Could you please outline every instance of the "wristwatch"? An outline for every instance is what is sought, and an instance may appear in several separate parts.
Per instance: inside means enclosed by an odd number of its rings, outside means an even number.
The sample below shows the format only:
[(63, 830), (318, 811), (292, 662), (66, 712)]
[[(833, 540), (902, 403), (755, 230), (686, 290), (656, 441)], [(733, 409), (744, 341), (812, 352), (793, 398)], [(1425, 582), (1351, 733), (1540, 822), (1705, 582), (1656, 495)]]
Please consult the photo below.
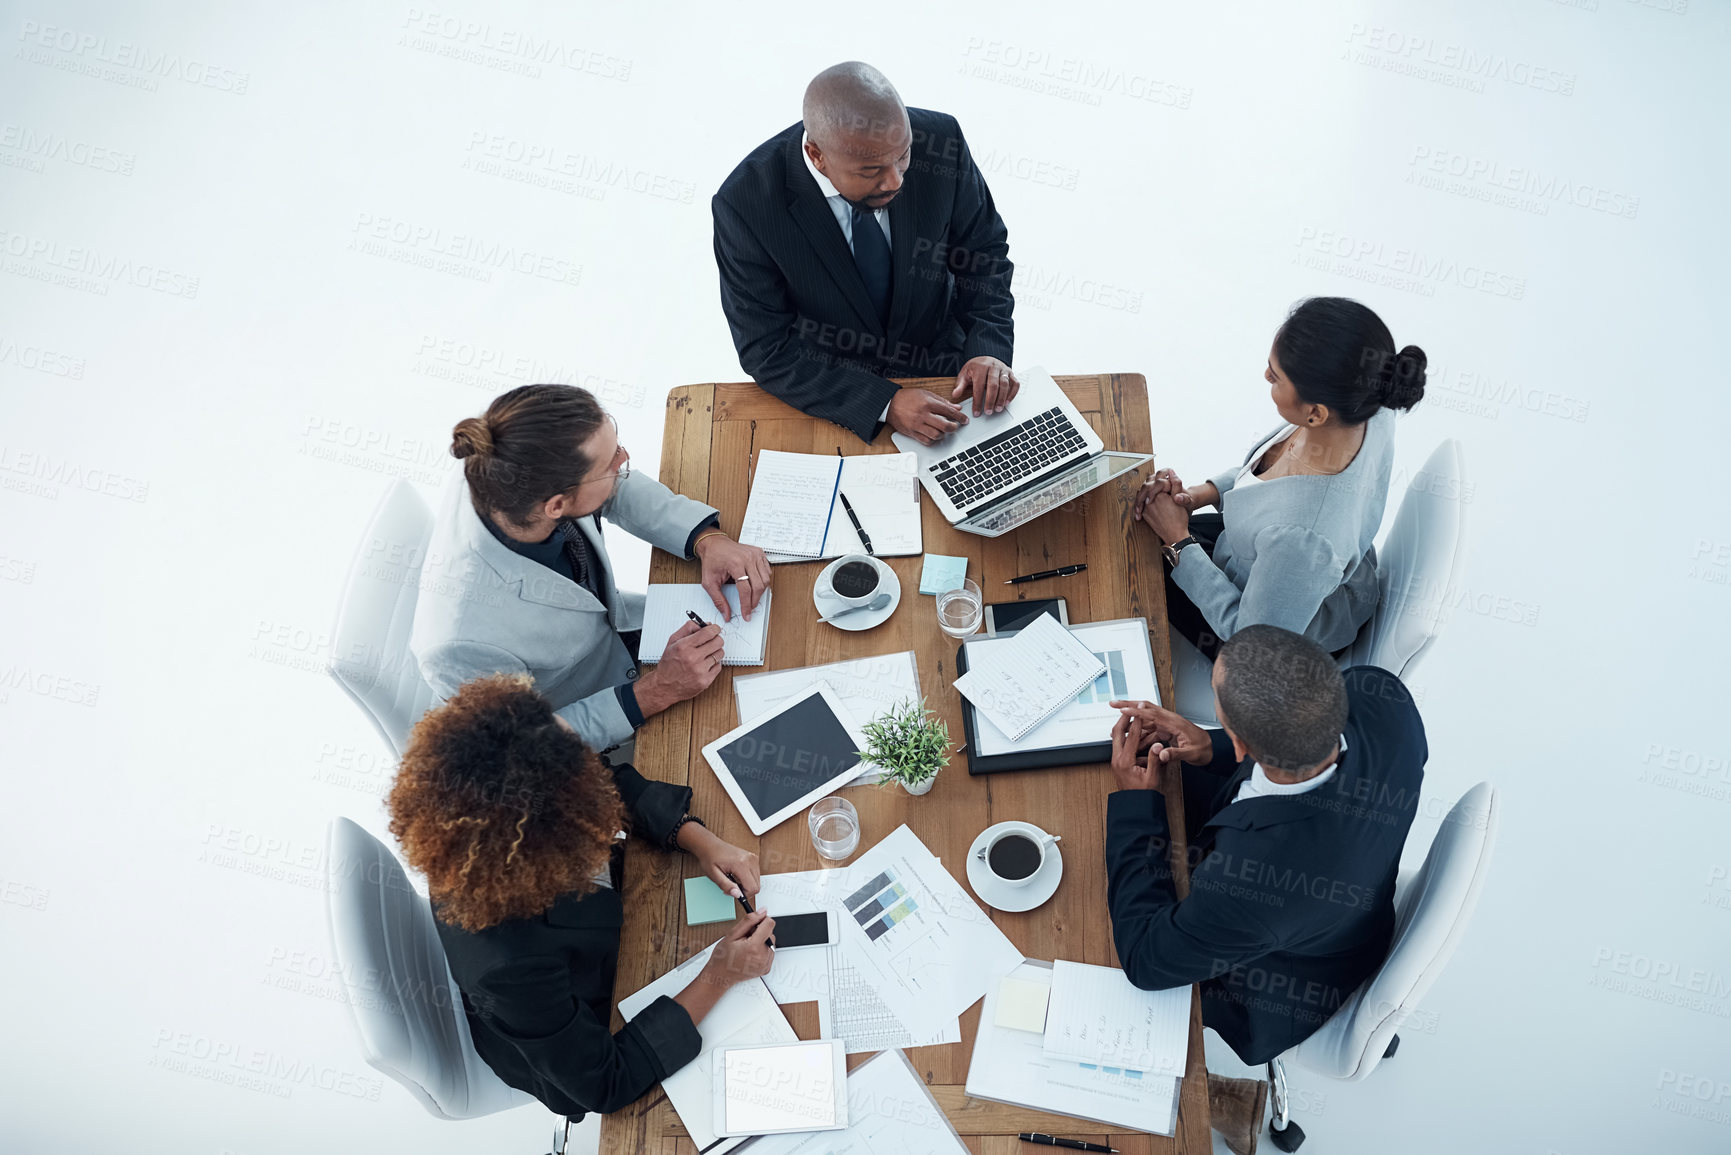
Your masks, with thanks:
[(1194, 535), (1186, 535), (1185, 537), (1169, 545), (1163, 545), (1162, 552), (1167, 561), (1175, 569), (1179, 563), (1179, 556), (1183, 549), (1192, 544), (1198, 544), (1197, 539)]

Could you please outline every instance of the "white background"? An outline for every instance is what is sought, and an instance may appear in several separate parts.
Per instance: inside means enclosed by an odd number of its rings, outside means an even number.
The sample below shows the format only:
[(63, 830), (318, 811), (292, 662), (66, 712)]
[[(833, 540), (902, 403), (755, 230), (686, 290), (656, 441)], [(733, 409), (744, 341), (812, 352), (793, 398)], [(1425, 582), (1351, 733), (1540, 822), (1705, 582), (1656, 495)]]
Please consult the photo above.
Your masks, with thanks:
[[(1449, 803), (1477, 780), (1495, 780), (1507, 807), (1494, 870), (1471, 929), (1392, 1062), (1350, 1087), (1294, 1071), (1298, 1109), (1318, 1151), (1705, 1152), (1731, 1149), (1731, 742), (1725, 722), (1731, 533), (1721, 452), (1726, 412), (1728, 8), (1704, 0), (1214, 5), (745, 5), (97, 4), (4, 3), (0, 125), (0, 978), (6, 1004), (0, 1147), (31, 1152), (544, 1151), (547, 1130), (538, 1107), (462, 1124), (439, 1123), (363, 1064), (332, 976), (318, 878), (326, 822), (343, 813), (380, 832), (389, 764), (370, 726), (321, 671), (339, 583), (387, 477), (436, 489), (452, 424), (514, 384), (551, 378), (589, 385), (611, 406), (639, 468), (655, 468), (668, 387), (742, 378), (718, 304), (707, 197), (748, 149), (797, 119), (803, 83), (826, 64), (857, 57), (882, 67), (908, 102), (959, 116), (1011, 231), (1019, 361), (1063, 372), (1130, 370), (1148, 376), (1155, 448), (1189, 478), (1232, 464), (1275, 419), (1260, 375), (1271, 335), (1293, 301), (1310, 294), (1356, 295), (1431, 356), (1431, 395), (1400, 424), (1397, 468), (1409, 474), (1443, 437), (1461, 439), (1470, 480), (1469, 557), (1443, 637), (1415, 680), (1433, 751), (1409, 857), (1421, 856)], [(459, 261), (473, 277), (410, 264), (431, 243), (354, 247), (379, 221), (548, 257), (575, 285)], [(493, 138), (585, 173), (561, 191), (476, 168)], [(182, 1045), (316, 1073), (251, 1090), (217, 1083), (229, 1064), (160, 1065)], [(552, 41), (559, 56), (519, 73), (522, 33)], [(643, 583), (647, 550), (618, 545), (628, 584)]]

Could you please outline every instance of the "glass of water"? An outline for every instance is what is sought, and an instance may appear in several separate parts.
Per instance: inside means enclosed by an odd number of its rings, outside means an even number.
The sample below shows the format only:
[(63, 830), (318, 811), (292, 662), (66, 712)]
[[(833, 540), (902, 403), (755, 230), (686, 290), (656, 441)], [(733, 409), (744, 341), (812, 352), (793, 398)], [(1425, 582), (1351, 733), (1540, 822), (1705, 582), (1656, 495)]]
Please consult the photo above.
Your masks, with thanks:
[(808, 824), (814, 849), (825, 859), (839, 861), (848, 858), (857, 849), (860, 839), (859, 819), (855, 807), (846, 799), (839, 796), (831, 796), (814, 803), (808, 815)]
[(972, 635), (979, 629), (983, 614), (983, 600), (980, 588), (974, 581), (965, 579), (959, 588), (939, 593), (936, 597), (936, 610), (940, 629), (948, 636), (959, 639)]

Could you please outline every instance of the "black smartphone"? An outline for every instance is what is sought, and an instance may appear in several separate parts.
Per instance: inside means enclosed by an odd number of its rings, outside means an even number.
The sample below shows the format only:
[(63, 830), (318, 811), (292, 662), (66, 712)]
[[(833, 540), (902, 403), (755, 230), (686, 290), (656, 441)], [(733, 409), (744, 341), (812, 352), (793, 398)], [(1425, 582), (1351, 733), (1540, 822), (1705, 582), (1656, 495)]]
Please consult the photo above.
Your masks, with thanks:
[(1042, 613), (1050, 614), (1062, 625), (1068, 626), (1067, 603), (1063, 597), (989, 604), (984, 609), (985, 628), (988, 635), (1019, 630), (1030, 624)]
[(827, 945), (835, 941), (837, 928), (833, 911), (782, 915), (772, 914), (775, 922), (774, 936), (776, 949), (781, 950), (799, 947)]

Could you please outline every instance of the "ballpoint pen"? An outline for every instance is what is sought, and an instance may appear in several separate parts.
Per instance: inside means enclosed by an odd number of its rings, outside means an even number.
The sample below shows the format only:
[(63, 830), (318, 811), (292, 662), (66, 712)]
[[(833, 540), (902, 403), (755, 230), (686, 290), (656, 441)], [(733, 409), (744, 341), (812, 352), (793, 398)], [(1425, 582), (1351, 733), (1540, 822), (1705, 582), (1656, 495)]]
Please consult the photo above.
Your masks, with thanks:
[[(738, 888), (738, 893), (734, 896), (739, 903), (748, 915), (755, 913), (754, 908), (750, 900), (745, 897), (742, 888)], [(773, 948), (775, 944), (774, 936), (772, 934), (768, 939), (768, 945)], [(733, 880), (735, 881), (737, 888), (737, 880)], [(731, 875), (727, 876), (731, 879)]]
[(1018, 1137), (1021, 1141), (1040, 1145), (1057, 1146), (1083, 1151), (1116, 1153), (1118, 1149), (1083, 1141), (1053, 1136), (1041, 1133), (1019, 1133)]
[(859, 519), (846, 495), (838, 491), (838, 495), (845, 511), (857, 532), (867, 555), (875, 555), (871, 540), (864, 530)]
[(1021, 584), (1054, 577), (1070, 576), (1088, 569), (1086, 562), (1050, 570), (1016, 577), (1007, 580), (1002, 584)]
[(687, 617), (700, 628), (706, 628), (709, 624), (693, 611), (687, 610)]

